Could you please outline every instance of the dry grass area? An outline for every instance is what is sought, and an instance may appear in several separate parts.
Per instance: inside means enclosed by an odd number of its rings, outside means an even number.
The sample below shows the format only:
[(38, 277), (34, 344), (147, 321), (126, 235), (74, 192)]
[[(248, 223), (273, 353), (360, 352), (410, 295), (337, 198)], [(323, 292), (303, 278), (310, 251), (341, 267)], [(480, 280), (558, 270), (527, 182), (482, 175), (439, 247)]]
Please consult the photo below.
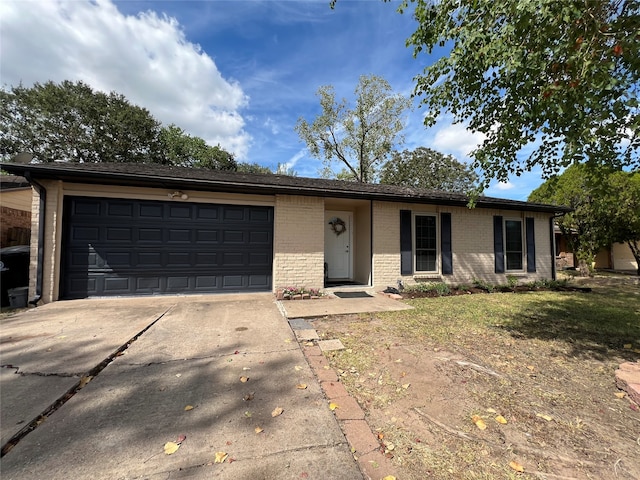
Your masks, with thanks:
[(400, 480), (432, 478), (441, 479), (494, 479), (517, 478), (568, 479), (640, 479), (640, 410), (614, 386), (614, 372), (620, 362), (640, 359), (640, 284), (632, 277), (618, 283), (609, 279), (591, 281), (592, 293), (548, 292), (483, 294), (410, 300), (413, 310), (380, 314), (331, 317), (313, 321), (323, 338), (339, 338), (347, 348), (328, 357), (341, 376), (341, 380), (364, 409), (371, 429), (378, 432), (383, 447), (402, 473)]

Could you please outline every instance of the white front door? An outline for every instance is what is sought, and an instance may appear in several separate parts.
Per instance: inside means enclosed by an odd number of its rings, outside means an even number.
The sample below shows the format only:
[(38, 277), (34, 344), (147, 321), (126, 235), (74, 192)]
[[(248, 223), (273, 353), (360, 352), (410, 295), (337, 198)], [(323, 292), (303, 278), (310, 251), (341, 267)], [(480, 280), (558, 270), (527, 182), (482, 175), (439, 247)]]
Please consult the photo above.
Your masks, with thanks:
[(353, 216), (351, 212), (341, 211), (325, 211), (325, 262), (327, 265), (327, 277), (330, 279), (352, 279), (352, 253), (353, 231)]

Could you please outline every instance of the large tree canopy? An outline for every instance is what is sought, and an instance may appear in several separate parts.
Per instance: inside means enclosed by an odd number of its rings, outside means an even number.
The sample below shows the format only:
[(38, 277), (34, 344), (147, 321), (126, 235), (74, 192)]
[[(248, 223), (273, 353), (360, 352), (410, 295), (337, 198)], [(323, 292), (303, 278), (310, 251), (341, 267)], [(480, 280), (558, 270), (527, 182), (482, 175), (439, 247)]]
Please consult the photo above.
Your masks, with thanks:
[(161, 158), (160, 124), (146, 109), (133, 105), (123, 96), (113, 92), (109, 94), (94, 91), (86, 83), (65, 81), (59, 84), (52, 82), (41, 84), (37, 83), (29, 89), (20, 85), (9, 90), (0, 89), (0, 156), (7, 157), (24, 151), (32, 154), (40, 162), (64, 161), (77, 162), (138, 162)]
[(219, 146), (210, 146), (201, 138), (191, 136), (175, 125), (172, 124), (161, 129), (160, 138), (162, 146), (162, 155), (168, 164), (190, 167), (214, 169), (215, 170), (228, 170), (235, 171), (238, 167), (233, 155), (225, 151)]
[(304, 118), (300, 118), (295, 127), (300, 137), (306, 144), (311, 155), (323, 160), (330, 176), (339, 175), (331, 167), (335, 161), (346, 171), (340, 177), (361, 182), (374, 182), (377, 178), (380, 167), (386, 162), (394, 145), (403, 142), (400, 133), (404, 126), (403, 115), (410, 106), (410, 100), (393, 92), (389, 83), (383, 78), (373, 75), (362, 75), (355, 91), (356, 100), (353, 108), (349, 108), (346, 99), (336, 101), (334, 88), (329, 85), (320, 87), (317, 92), (322, 111), (310, 125)]
[(456, 122), (467, 122), (470, 129), (485, 134), (487, 139), (473, 154), (477, 166), (483, 170), (485, 187), (493, 177), (505, 182), (509, 174), (519, 174), (539, 165), (546, 176), (557, 173), (561, 167), (580, 162), (616, 167), (640, 165), (638, 128), (640, 121), (638, 98), (640, 87), (640, 0), (404, 0), (400, 12), (412, 8), (419, 27), (407, 41), (417, 57), (423, 51), (431, 53), (435, 47), (451, 47), (450, 54), (439, 59), (416, 78), (415, 92), (430, 111), (425, 121), (427, 126), (433, 125), (442, 112), (450, 112)]
[(628, 244), (640, 266), (640, 172), (633, 173), (612, 170), (608, 168), (595, 168), (582, 164), (569, 167), (561, 175), (552, 177), (530, 194), (529, 201), (569, 206), (574, 209), (555, 221), (580, 261), (581, 271), (586, 272), (593, 261), (598, 250), (615, 242), (623, 242)]
[(31, 153), (38, 162), (66, 161), (71, 162), (148, 162), (209, 169), (236, 170), (237, 164), (232, 154), (217, 146), (210, 146), (201, 138), (189, 135), (176, 125), (163, 126), (145, 109), (132, 104), (122, 95), (114, 92), (107, 94), (94, 90), (83, 82), (64, 81), (59, 84), (49, 82), (28, 88), (21, 85), (7, 90), (0, 88), (0, 158), (8, 158), (22, 152)]
[(445, 155), (429, 148), (420, 147), (413, 151), (394, 152), (391, 159), (383, 166), (380, 177), (380, 183), (396, 185), (403, 185), (415, 187), (453, 192), (467, 193), (473, 189), (477, 180), (477, 175), (469, 166), (457, 161), (452, 155)]

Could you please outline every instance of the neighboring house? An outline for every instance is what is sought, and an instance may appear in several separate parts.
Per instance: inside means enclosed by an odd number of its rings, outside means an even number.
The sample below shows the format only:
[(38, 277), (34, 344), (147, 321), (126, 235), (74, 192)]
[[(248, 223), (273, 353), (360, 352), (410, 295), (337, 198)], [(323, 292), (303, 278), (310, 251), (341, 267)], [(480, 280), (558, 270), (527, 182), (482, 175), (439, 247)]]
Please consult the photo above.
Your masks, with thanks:
[[(595, 269), (609, 269), (619, 271), (630, 271), (637, 272), (637, 263), (629, 246), (625, 243), (615, 243), (607, 247), (600, 249), (595, 258)], [(556, 255), (556, 267), (559, 269), (576, 268), (578, 265), (577, 260), (567, 240), (562, 234), (559, 228), (555, 226), (554, 231), (555, 235)]]
[(25, 178), (13, 175), (0, 175), (0, 248), (19, 245), (28, 245), (30, 241), (32, 197), (32, 190), (30, 184)]
[(325, 282), (358, 284), (379, 288), (422, 281), (443, 281), (449, 283), (470, 283), (475, 279), (506, 284), (508, 274), (527, 281), (555, 277), (553, 215), (568, 210), (561, 207), (485, 197), (478, 198), (475, 209), (469, 209), (464, 195), (393, 186), (274, 175), (244, 174), (153, 165), (111, 163), (89, 164), (52, 163), (23, 165), (5, 164), (1, 167), (11, 173), (25, 175), (35, 187), (33, 225), (39, 242), (32, 242), (32, 267), (30, 298), (45, 301), (98, 296), (251, 291), (271, 291), (288, 286), (322, 288)]

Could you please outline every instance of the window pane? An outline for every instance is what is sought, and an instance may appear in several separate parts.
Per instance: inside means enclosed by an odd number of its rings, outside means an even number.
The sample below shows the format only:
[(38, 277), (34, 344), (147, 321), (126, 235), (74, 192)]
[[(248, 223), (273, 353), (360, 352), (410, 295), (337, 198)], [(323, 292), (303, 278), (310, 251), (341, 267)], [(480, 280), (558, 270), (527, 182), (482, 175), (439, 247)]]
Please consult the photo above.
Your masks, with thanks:
[(523, 255), (522, 232), (522, 222), (518, 220), (505, 220), (505, 244), (506, 266), (506, 270), (522, 270), (523, 266)]
[(415, 216), (415, 247), (416, 271), (436, 271), (437, 267), (437, 243), (436, 220), (435, 216)]
[(506, 257), (507, 270), (522, 270), (523, 267), (522, 262), (522, 254), (519, 252), (513, 253), (515, 252), (507, 252)]

